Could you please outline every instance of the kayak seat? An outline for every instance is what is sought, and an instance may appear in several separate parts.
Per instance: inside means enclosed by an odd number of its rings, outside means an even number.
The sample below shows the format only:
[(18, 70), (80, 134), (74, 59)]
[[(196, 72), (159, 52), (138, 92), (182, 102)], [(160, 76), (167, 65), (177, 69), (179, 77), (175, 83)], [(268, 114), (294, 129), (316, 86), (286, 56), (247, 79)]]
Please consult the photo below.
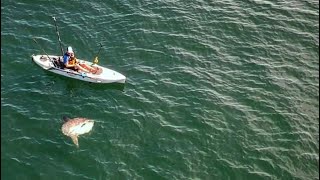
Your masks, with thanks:
[(58, 58), (53, 58), (53, 63), (55, 67), (62, 69), (64, 69), (64, 64), (61, 62), (60, 57)]

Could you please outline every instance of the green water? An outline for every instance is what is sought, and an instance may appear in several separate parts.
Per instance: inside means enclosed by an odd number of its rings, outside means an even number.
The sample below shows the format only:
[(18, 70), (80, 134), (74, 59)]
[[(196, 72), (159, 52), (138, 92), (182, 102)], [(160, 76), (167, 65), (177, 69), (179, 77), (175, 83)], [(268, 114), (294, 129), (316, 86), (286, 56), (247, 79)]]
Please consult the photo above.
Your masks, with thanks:
[[(276, 1), (259, 0), (243, 1), (210, 1), (204, 0), (166, 1), (13, 1), (1, 1), (1, 179), (8, 179), (171, 179), (231, 179), (319, 179), (319, 2), (314, 0)], [(60, 54), (60, 49), (52, 15), (56, 17), (59, 31), (64, 48), (71, 45), (80, 59), (93, 60), (101, 42), (103, 47), (99, 57), (99, 65), (113, 69), (125, 75), (128, 79), (124, 85), (97, 85), (70, 79), (46, 72), (31, 61), (31, 54)], [(61, 133), (62, 119), (65, 115), (71, 117), (84, 117), (95, 120), (95, 124), (91, 132), (79, 137), (79, 149), (74, 145), (69, 137)], [(36, 38), (41, 47), (34, 43), (32, 38)]]

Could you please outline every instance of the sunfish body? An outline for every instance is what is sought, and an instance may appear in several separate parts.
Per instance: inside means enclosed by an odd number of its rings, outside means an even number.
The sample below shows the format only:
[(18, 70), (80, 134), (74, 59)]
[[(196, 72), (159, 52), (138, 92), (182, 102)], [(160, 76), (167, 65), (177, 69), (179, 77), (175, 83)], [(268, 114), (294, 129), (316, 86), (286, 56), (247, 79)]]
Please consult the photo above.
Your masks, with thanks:
[(71, 137), (72, 140), (77, 147), (79, 147), (78, 138), (78, 136), (86, 133), (90, 132), (94, 124), (94, 122), (95, 121), (84, 118), (76, 118), (70, 119), (66, 117), (62, 118), (64, 119), (65, 123), (63, 124), (61, 129), (64, 135)]

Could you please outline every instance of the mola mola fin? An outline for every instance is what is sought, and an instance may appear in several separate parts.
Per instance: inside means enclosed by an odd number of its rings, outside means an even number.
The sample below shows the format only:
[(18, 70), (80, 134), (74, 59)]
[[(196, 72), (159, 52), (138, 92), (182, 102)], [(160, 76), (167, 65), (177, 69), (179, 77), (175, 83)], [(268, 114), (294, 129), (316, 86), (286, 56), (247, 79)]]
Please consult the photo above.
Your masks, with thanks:
[(68, 122), (66, 121), (70, 120), (70, 118), (66, 116), (63, 116), (62, 118), (64, 122)]
[(72, 135), (70, 136), (74, 144), (78, 147), (79, 147), (78, 140), (78, 136), (76, 135)]

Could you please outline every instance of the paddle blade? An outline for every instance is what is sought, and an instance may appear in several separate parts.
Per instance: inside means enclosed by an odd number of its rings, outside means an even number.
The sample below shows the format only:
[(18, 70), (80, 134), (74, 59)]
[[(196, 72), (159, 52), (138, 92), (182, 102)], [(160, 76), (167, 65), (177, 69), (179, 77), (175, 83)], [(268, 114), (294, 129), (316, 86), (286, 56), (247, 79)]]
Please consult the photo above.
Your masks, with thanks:
[(94, 64), (96, 64), (98, 63), (98, 57), (95, 57), (94, 62), (93, 60)]

